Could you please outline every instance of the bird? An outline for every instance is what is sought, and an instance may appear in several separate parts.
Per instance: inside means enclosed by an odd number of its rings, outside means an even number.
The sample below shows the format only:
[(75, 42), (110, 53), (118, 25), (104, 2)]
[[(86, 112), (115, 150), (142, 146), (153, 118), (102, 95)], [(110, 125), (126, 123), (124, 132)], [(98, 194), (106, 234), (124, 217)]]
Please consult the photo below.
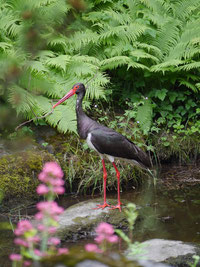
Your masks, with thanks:
[[(120, 173), (115, 163), (116, 158), (128, 160), (143, 169), (149, 169), (151, 166), (151, 162), (149, 156), (140, 148), (127, 138), (121, 134), (99, 123), (87, 116), (82, 107), (82, 102), (86, 93), (86, 89), (83, 83), (76, 83), (69, 92), (60, 99), (57, 103), (53, 105), (53, 109), (71, 97), (76, 94), (77, 95), (76, 106), (77, 127), (78, 133), (81, 139), (85, 139), (89, 147), (94, 150), (98, 153), (101, 159), (103, 168), (103, 176), (104, 200), (103, 204), (98, 204), (96, 209), (103, 209), (107, 207), (111, 209), (119, 209), (120, 213), (122, 204), (120, 198)], [(111, 162), (115, 170), (117, 179), (117, 187), (118, 201), (116, 206), (112, 206), (107, 203), (106, 196), (106, 189), (107, 173), (105, 165), (105, 161), (106, 157)]]

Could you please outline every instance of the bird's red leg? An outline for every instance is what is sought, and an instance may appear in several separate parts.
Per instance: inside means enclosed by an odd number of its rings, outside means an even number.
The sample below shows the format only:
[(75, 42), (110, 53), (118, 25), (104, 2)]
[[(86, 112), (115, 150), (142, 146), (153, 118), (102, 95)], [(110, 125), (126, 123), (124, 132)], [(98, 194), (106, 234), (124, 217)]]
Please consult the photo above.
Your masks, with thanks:
[(103, 205), (97, 205), (98, 207), (94, 209), (101, 209), (99, 208), (104, 209), (105, 207), (109, 207), (111, 205), (107, 204), (106, 199), (106, 187), (107, 173), (106, 171), (104, 159), (102, 159), (103, 171), (104, 186), (104, 201)]
[(117, 178), (118, 180), (118, 204), (116, 206), (112, 206), (111, 210), (112, 209), (119, 209), (121, 213), (121, 205), (122, 203), (120, 201), (120, 173), (116, 166), (114, 162), (112, 162), (113, 165), (115, 169)]

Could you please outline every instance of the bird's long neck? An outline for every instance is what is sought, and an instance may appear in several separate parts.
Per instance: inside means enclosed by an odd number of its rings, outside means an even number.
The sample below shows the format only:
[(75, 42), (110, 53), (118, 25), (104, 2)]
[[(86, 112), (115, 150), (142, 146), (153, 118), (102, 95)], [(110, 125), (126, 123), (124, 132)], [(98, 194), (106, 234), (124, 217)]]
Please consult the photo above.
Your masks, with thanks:
[(92, 120), (87, 116), (83, 110), (82, 105), (82, 103), (85, 93), (79, 93), (77, 97), (76, 106), (77, 124), (77, 126), (78, 132), (81, 138), (86, 139), (90, 128), (91, 128), (92, 122)]
[(79, 93), (81, 94), (78, 94), (76, 102), (76, 110), (77, 120), (78, 120), (83, 117), (86, 116), (86, 115), (83, 110), (82, 106), (82, 102), (85, 94), (83, 93)]

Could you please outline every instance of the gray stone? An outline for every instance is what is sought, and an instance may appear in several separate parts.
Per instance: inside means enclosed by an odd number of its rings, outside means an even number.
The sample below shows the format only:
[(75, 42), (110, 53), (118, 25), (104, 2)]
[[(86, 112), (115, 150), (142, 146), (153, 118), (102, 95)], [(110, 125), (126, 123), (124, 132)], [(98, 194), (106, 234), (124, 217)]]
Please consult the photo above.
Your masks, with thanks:
[[(59, 222), (59, 226), (57, 234), (63, 241), (64, 239), (71, 240), (77, 240), (85, 237), (94, 235), (94, 230), (97, 225), (101, 222), (106, 222), (111, 224), (115, 227), (123, 229), (127, 227), (127, 223), (126, 216), (123, 209), (120, 213), (118, 209), (110, 210), (107, 206), (104, 210), (100, 209), (95, 209), (98, 203), (102, 203), (102, 199), (96, 199), (91, 201), (92, 200), (82, 202), (74, 205), (65, 210), (64, 212), (60, 217)], [(108, 200), (108, 204), (109, 203), (113, 205), (116, 204), (117, 200)]]
[(181, 241), (168, 240), (158, 239), (153, 239), (141, 243), (145, 245), (144, 249), (146, 252), (142, 255), (145, 257), (149, 260), (152, 260), (158, 262), (162, 262), (171, 257), (176, 258), (176, 257), (185, 255), (190, 254), (195, 254), (195, 247), (192, 245), (184, 243)]
[(93, 260), (86, 260), (84, 261), (77, 264), (76, 263), (76, 267), (109, 267), (109, 266), (97, 261)]
[(153, 239), (141, 243), (142, 247), (143, 245), (143, 250), (140, 255), (132, 256), (128, 256), (129, 259), (134, 259), (141, 258), (154, 262), (164, 262), (170, 265), (183, 267), (184, 266), (190, 266), (190, 264), (194, 262), (193, 255), (200, 255), (200, 251), (199, 247), (193, 244), (185, 243), (181, 241), (168, 240), (158, 239)]

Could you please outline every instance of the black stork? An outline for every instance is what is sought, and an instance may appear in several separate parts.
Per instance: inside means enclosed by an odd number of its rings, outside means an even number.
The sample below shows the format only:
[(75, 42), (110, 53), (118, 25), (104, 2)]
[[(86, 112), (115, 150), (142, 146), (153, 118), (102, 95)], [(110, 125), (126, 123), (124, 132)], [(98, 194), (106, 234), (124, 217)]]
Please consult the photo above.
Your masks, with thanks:
[(104, 157), (107, 157), (115, 168), (117, 178), (118, 182), (118, 203), (116, 206), (112, 206), (111, 209), (119, 209), (121, 212), (120, 189), (120, 173), (114, 161), (116, 157), (132, 161), (135, 165), (139, 166), (144, 169), (148, 169), (151, 165), (150, 160), (146, 153), (133, 143), (124, 136), (118, 133), (113, 130), (98, 123), (87, 116), (84, 112), (82, 106), (82, 102), (85, 95), (86, 91), (84, 84), (80, 83), (76, 83), (68, 93), (56, 103), (53, 107), (54, 108), (75, 94), (77, 94), (76, 108), (77, 122), (78, 133), (82, 139), (86, 139), (89, 147), (94, 150), (100, 155), (102, 162), (103, 168), (104, 190), (104, 203), (101, 205), (97, 205), (97, 209), (101, 208), (103, 209), (110, 206), (106, 201), (106, 185), (107, 173), (106, 171)]

